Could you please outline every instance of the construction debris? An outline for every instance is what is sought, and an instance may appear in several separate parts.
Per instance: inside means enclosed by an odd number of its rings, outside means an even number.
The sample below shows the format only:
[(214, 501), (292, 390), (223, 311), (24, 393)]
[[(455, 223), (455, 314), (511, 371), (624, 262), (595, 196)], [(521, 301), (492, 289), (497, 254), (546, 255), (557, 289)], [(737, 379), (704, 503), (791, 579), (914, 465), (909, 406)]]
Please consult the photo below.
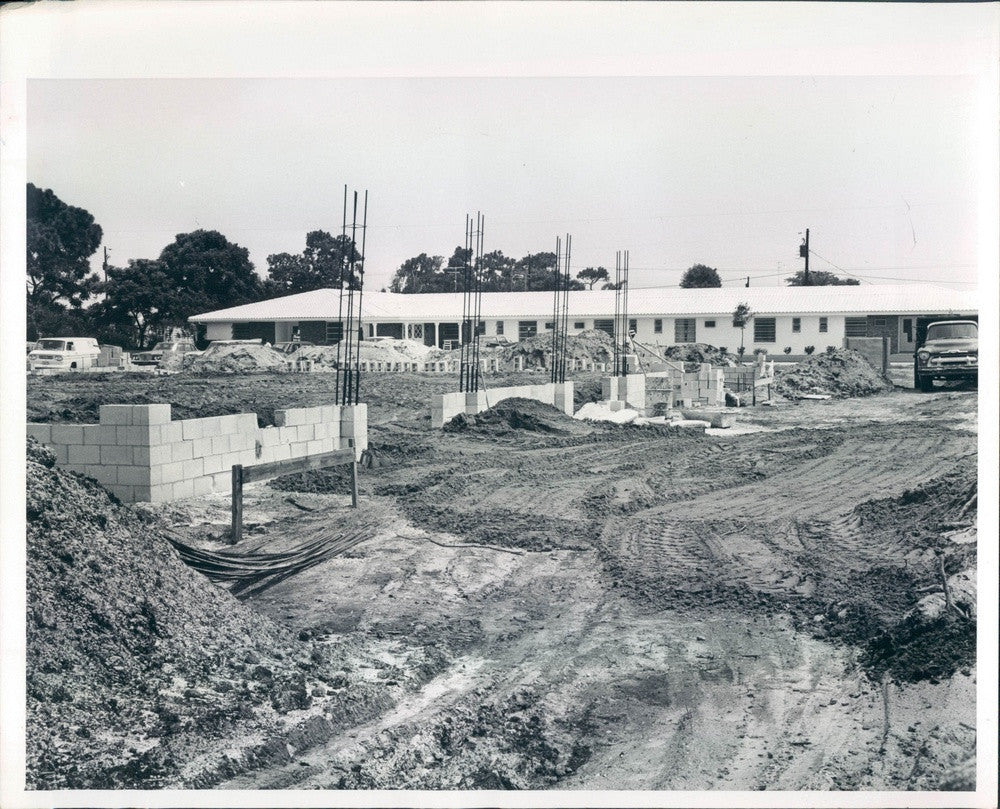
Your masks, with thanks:
[(892, 390), (893, 384), (884, 377), (859, 353), (850, 349), (835, 349), (812, 357), (787, 370), (778, 371), (774, 387), (776, 392), (788, 399), (811, 398), (818, 396), (827, 396), (835, 398), (860, 397), (882, 394)]

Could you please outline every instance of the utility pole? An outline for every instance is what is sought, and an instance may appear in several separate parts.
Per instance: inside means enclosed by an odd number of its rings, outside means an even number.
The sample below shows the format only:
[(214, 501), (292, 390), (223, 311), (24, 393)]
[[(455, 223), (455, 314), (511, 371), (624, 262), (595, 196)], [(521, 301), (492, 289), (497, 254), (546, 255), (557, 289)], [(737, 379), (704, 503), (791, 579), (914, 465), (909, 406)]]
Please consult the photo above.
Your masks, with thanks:
[(750, 287), (750, 277), (748, 276), (746, 280), (746, 282), (745, 287), (748, 288)]
[(805, 266), (803, 284), (805, 286), (810, 286), (809, 267), (809, 229), (807, 228), (805, 232), (805, 238), (799, 249), (800, 257), (805, 258)]
[(108, 250), (106, 246), (104, 246), (103, 268), (104, 280), (105, 285), (107, 284), (108, 276), (107, 278), (108, 264)]

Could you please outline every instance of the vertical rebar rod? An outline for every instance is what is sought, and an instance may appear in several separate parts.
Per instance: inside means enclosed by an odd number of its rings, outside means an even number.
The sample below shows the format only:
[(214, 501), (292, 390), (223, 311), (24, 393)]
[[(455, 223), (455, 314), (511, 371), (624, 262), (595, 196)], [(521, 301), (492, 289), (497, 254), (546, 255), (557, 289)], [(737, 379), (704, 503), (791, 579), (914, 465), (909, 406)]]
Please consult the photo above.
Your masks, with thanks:
[(460, 369), (459, 388), (460, 392), (467, 390), (466, 379), (467, 365), (466, 326), (468, 318), (469, 292), (469, 277), (470, 217), (467, 213), (464, 237), (464, 252), (462, 268), (463, 287), (462, 310), (462, 315), (460, 323)]
[[(343, 337), (343, 294), (344, 274), (350, 258), (350, 254), (346, 253), (342, 255), (339, 285), (338, 319), (337, 324), (340, 330), (340, 336), (337, 343), (337, 355), (335, 385), (335, 403), (342, 403), (340, 389), (341, 367), (341, 353)], [(342, 236), (342, 246), (346, 239), (347, 186), (345, 183), (344, 190)], [(327, 338), (324, 334), (324, 343)]]
[[(358, 310), (358, 329), (363, 331), (362, 311), (365, 265), (365, 254), (367, 223), (367, 213), (368, 191), (365, 190), (363, 215), (362, 228), (362, 247), (360, 255)], [(360, 359), (361, 341), (359, 340), (357, 346), (355, 362), (355, 392), (354, 399), (355, 403), (360, 402)], [(355, 248), (352, 244), (352, 253)]]
[(555, 263), (553, 277), (553, 315), (551, 341), (550, 379), (551, 384), (557, 382), (557, 376), (556, 365), (558, 361), (559, 302), (559, 294), (561, 271), (561, 242), (560, 237), (556, 236)]
[(353, 403), (353, 375), (350, 363), (356, 335), (354, 333), (354, 273), (355, 261), (354, 256), (356, 240), (357, 202), (357, 191), (353, 195), (353, 204), (351, 242), (350, 248), (351, 254), (348, 300), (347, 324), (345, 350), (346, 364), (344, 386), (344, 405), (349, 405)]
[(572, 238), (570, 234), (567, 234), (566, 241), (566, 255), (565, 262), (566, 270), (563, 288), (563, 302), (562, 313), (563, 325), (562, 329), (563, 341), (563, 346), (561, 360), (561, 365), (560, 382), (565, 383), (568, 348), (569, 299), (570, 283), (571, 257), (571, 246)]
[(478, 393), (480, 382), (480, 331), (479, 326), (481, 318), (482, 301), (484, 240), (485, 236), (485, 217), (477, 211), (478, 231), (476, 265), (476, 312), (474, 324), (474, 380), (475, 384), (474, 391)]
[(629, 251), (625, 249), (623, 261), (623, 317), (624, 333), (626, 341), (623, 345), (622, 366), (621, 376), (626, 376), (628, 371), (627, 362), (627, 347), (630, 342), (629, 331), (629, 308), (628, 304), (629, 268)]

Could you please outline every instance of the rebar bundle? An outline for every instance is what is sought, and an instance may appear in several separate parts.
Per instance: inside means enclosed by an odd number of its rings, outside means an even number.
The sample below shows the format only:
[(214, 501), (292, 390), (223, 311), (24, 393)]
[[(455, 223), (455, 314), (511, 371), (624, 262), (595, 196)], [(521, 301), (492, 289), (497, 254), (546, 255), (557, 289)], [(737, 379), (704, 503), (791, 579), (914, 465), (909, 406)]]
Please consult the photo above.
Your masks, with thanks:
[(463, 308), (461, 338), (461, 352), (459, 390), (466, 392), (478, 392), (480, 383), (480, 320), (481, 316), (484, 230), (485, 218), (478, 211), (475, 221), (469, 214), (466, 218), (465, 243), (465, 262), (463, 268)]
[(613, 360), (615, 376), (625, 376), (627, 372), (627, 356), (630, 337), (628, 330), (629, 321), (628, 314), (628, 289), (629, 251), (616, 252), (615, 301), (614, 343), (614, 355)]
[[(340, 332), (337, 348), (337, 358), (335, 386), (335, 403), (342, 405), (351, 405), (360, 401), (360, 348), (363, 337), (362, 312), (368, 192), (364, 194), (362, 221), (358, 224), (358, 191), (353, 192), (353, 209), (349, 244), (347, 236), (348, 189), (345, 184), (342, 232), (342, 243), (346, 248), (343, 253), (339, 287), (338, 323)], [(360, 254), (356, 248), (359, 229), (361, 233), (361, 249)]]
[(570, 284), (570, 270), (571, 236), (567, 233), (565, 256), (562, 252), (562, 240), (557, 236), (555, 257), (553, 319), (550, 381), (554, 383), (565, 383), (568, 347), (568, 296)]

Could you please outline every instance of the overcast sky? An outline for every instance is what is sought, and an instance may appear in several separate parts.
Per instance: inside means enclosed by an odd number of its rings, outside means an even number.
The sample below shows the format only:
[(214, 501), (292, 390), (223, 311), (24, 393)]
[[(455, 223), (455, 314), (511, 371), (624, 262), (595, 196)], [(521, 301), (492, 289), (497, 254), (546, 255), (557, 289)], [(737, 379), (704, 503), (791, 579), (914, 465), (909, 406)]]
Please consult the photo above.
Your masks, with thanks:
[(95, 215), (114, 264), (156, 256), (177, 234), (199, 228), (214, 229), (248, 249), (258, 272), (266, 273), (268, 254), (300, 251), (310, 229), (341, 230), (343, 186), (369, 192), (367, 267), (371, 284), (385, 286), (403, 260), (423, 252), (448, 256), (463, 239), (465, 215), (481, 210), (486, 218), (485, 248), (516, 257), (553, 248), (557, 235), (572, 234), (574, 271), (587, 266), (614, 267), (616, 250), (630, 250), (633, 286), (674, 285), (692, 263), (708, 263), (729, 283), (776, 284), (804, 266), (797, 250), (804, 228), (811, 228), (812, 270), (847, 271), (874, 284), (913, 279), (955, 283), (963, 289), (976, 280), (977, 232), (976, 87), (962, 76), (690, 77), (619, 78), (430, 78), (29, 80), (27, 91), (27, 179)]

